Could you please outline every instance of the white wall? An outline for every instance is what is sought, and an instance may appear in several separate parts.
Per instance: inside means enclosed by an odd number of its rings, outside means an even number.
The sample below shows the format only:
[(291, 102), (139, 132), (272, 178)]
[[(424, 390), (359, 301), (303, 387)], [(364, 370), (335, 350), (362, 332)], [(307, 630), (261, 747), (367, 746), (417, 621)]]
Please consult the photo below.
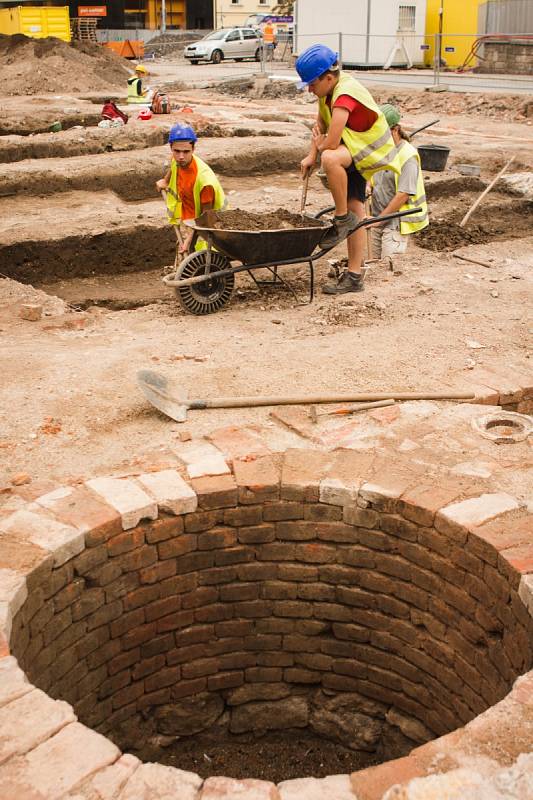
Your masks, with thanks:
[[(327, 4), (322, 0), (297, 0), (296, 23), (296, 52), (300, 53), (313, 43), (323, 43), (338, 51), (340, 47), (343, 62), (348, 64), (384, 65), (398, 37), (403, 41), (413, 63), (422, 63), (424, 54), (419, 47), (424, 41), (426, 0), (330, 0)], [(399, 6), (415, 6), (415, 32), (398, 34)], [(406, 59), (403, 53), (395, 56), (394, 63), (405, 63)], [(369, 8), (370, 18), (366, 19)]]

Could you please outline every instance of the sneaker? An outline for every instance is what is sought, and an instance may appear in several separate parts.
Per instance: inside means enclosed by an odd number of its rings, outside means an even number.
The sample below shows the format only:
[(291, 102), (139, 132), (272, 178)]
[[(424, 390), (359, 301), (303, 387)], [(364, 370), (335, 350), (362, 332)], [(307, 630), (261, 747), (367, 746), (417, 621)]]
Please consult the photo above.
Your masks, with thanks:
[(356, 227), (358, 223), (358, 218), (352, 211), (348, 211), (346, 217), (340, 218), (334, 216), (331, 228), (323, 236), (319, 244), (320, 248), (324, 250), (333, 248), (347, 237)]
[(345, 270), (336, 284), (326, 284), (322, 289), (323, 293), (328, 294), (342, 294), (352, 292), (359, 292), (364, 290), (364, 280), (362, 275), (346, 271)]

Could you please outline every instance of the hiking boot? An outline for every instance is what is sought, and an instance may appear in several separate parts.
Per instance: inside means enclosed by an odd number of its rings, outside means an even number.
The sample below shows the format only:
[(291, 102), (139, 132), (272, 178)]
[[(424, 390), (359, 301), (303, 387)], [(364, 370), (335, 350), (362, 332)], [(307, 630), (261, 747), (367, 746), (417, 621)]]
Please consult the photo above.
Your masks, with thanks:
[(351, 210), (343, 217), (333, 217), (332, 226), (323, 236), (319, 243), (322, 250), (331, 249), (345, 239), (354, 230), (358, 223), (358, 218)]
[(327, 284), (322, 288), (322, 292), (326, 294), (342, 294), (352, 292), (359, 292), (364, 290), (364, 280), (362, 274), (353, 273), (349, 271), (342, 272), (342, 274), (337, 283)]

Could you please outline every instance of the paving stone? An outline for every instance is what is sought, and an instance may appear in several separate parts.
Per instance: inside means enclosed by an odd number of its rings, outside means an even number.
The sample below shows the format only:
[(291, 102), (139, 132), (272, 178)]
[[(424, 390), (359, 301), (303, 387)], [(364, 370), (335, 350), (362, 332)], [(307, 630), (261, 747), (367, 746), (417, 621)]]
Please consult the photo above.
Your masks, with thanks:
[(443, 508), (436, 514), (435, 523), (437, 529), (446, 532), (446, 528), (460, 526), (474, 528), (482, 525), (490, 520), (519, 508), (518, 502), (512, 497), (505, 493), (493, 493), (470, 498), (461, 502), (453, 503)]
[(155, 473), (148, 473), (141, 475), (137, 479), (148, 493), (155, 498), (160, 510), (171, 514), (178, 515), (194, 512), (197, 508), (198, 502), (196, 494), (176, 470), (165, 470)]
[(19, 698), (0, 708), (0, 765), (15, 755), (23, 755), (56, 733), (67, 724), (74, 722), (76, 718), (70, 705), (62, 701), (54, 701), (39, 689), (34, 689)]
[(195, 800), (199, 797), (198, 792), (202, 783), (202, 779), (194, 773), (188, 772), (174, 768), (152, 763), (145, 763), (138, 767), (128, 781), (118, 796), (116, 800)]
[(290, 500), (313, 502), (318, 501), (320, 482), (325, 476), (334, 458), (331, 454), (309, 450), (291, 449), (286, 451), (283, 462), (281, 484), (281, 495), (283, 499)]
[(104, 528), (108, 529), (108, 535), (112, 535), (120, 525), (120, 517), (116, 510), (84, 486), (63, 487), (36, 498), (35, 503), (53, 512), (56, 517), (62, 522), (73, 526), (86, 532)]
[(224, 456), (229, 460), (242, 459), (248, 456), (253, 456), (260, 457), (269, 455), (271, 451), (262, 437), (258, 429), (250, 426), (246, 427), (228, 426), (230, 427), (220, 428), (208, 434), (206, 438), (221, 451)]
[(29, 683), (25, 674), (18, 666), (16, 659), (12, 655), (4, 658), (0, 659), (0, 708), (6, 704), (11, 702), (33, 690), (34, 687)]
[(0, 568), (0, 603), (8, 603), (13, 616), (18, 612), (27, 598), (28, 594), (25, 576), (18, 572), (13, 570)]
[(312, 422), (308, 407), (280, 407), (270, 412), (270, 417), (283, 425), (290, 431), (314, 443), (320, 444), (321, 442), (319, 433), (320, 427)]
[(103, 477), (87, 481), (85, 485), (95, 492), (120, 513), (122, 521), (122, 528), (126, 530), (136, 527), (142, 519), (156, 519), (158, 515), (157, 503), (142, 490), (133, 480)]
[(233, 469), (238, 491), (239, 502), (245, 504), (252, 504), (276, 500), (279, 495), (280, 474), (274, 459), (270, 456), (265, 456), (249, 461), (245, 461), (237, 459), (233, 461)]
[(142, 763), (139, 759), (129, 753), (121, 756), (113, 765), (105, 768), (92, 777), (90, 781), (90, 786), (97, 794), (98, 800), (114, 800), (118, 797), (119, 793), (129, 779)]
[(277, 788), (273, 783), (261, 780), (249, 779), (238, 780), (226, 777), (218, 776), (208, 778), (204, 783), (198, 800), (280, 800), (280, 795)]
[(230, 470), (223, 456), (219, 450), (211, 444), (205, 441), (194, 440), (194, 441), (177, 444), (174, 451), (186, 465), (188, 474), (190, 478), (196, 478), (228, 474)]
[(281, 800), (357, 800), (356, 796), (352, 790), (351, 783), (349, 775), (333, 775), (322, 779), (318, 779), (310, 777), (285, 781), (277, 785)]
[(23, 541), (28, 541), (51, 553), (54, 558), (54, 565), (59, 566), (81, 552), (84, 548), (84, 534), (76, 528), (62, 524), (44, 515), (37, 514), (26, 510), (20, 510), (0, 522), (0, 530), (17, 536)]
[(106, 738), (75, 722), (68, 725), (52, 737), (24, 756), (14, 757), (0, 767), (0, 784), (5, 797), (29, 800), (58, 800), (83, 782), (90, 775), (116, 761), (120, 754), (118, 749)]

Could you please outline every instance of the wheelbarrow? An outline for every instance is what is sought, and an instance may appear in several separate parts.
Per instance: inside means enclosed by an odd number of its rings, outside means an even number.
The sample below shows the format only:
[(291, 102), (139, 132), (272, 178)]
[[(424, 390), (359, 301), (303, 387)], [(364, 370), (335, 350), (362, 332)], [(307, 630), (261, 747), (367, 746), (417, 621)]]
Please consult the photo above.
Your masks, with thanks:
[[(313, 217), (307, 217), (315, 223), (308, 227), (254, 231), (227, 230), (215, 227), (216, 222), (224, 212), (207, 211), (195, 220), (188, 220), (184, 223), (194, 229), (193, 245), (199, 235), (207, 244), (206, 249), (194, 252), (182, 260), (174, 274), (163, 276), (162, 280), (168, 286), (174, 288), (178, 301), (184, 310), (195, 315), (205, 315), (222, 309), (229, 301), (234, 289), (236, 273), (246, 271), (258, 286), (282, 284), (294, 294), (292, 289), (279, 274), (278, 267), (308, 264), (310, 277), (309, 302), (314, 298), (314, 263), (325, 255), (329, 249), (320, 248), (320, 241), (332, 222), (319, 219), (334, 209), (326, 208)], [(379, 217), (382, 222), (419, 212), (418, 208)], [(256, 279), (254, 271), (266, 268), (273, 277), (266, 281)], [(374, 217), (359, 222), (349, 234), (376, 221)], [(239, 262), (235, 267), (231, 262)], [(322, 224), (316, 224), (317, 218)]]

